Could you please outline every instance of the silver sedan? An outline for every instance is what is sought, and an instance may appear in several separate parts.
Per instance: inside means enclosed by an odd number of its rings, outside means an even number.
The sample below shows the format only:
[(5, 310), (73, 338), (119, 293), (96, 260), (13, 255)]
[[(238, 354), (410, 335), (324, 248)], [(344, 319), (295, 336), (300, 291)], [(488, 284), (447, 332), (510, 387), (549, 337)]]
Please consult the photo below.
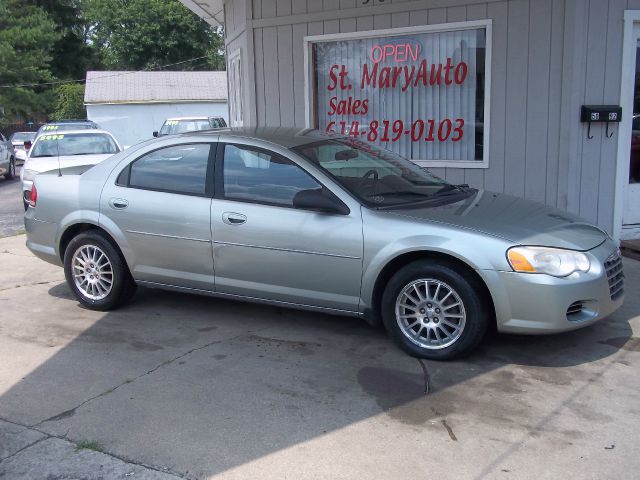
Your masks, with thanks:
[(472, 351), (492, 323), (502, 332), (537, 334), (565, 331), (588, 325), (612, 313), (623, 303), (624, 279), (618, 247), (606, 233), (571, 214), (511, 196), (449, 184), (395, 154), (353, 139), (328, 136), (317, 132), (276, 129), (242, 129), (169, 136), (134, 146), (92, 167), (37, 175), (25, 219), (28, 246), (39, 258), (64, 267), (69, 286), (81, 304), (96, 310), (114, 309), (131, 298), (138, 284), (147, 286), (361, 317), (373, 324), (382, 322), (392, 337), (409, 354), (430, 359), (450, 359)]

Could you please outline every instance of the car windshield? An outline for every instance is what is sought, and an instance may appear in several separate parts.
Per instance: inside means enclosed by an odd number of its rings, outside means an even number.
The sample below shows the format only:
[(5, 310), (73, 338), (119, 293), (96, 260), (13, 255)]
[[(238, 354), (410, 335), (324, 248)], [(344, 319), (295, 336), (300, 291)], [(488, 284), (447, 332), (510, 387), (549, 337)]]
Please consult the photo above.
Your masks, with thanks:
[(16, 132), (9, 138), (13, 142), (19, 142), (32, 141), (35, 137), (35, 132)]
[(113, 154), (119, 152), (119, 148), (111, 136), (103, 133), (86, 133), (64, 134), (54, 133), (56, 134), (47, 134), (40, 136), (32, 149), (30, 156), (32, 158), (38, 157), (61, 156), (83, 155), (98, 154)]
[(355, 139), (344, 138), (325, 140), (310, 144), (294, 147), (292, 150), (317, 165), (333, 177), (348, 190), (365, 204), (374, 207), (388, 207), (429, 201), (456, 193), (463, 194), (463, 189), (451, 185), (408, 160), (390, 151), (382, 149)]
[(162, 127), (160, 131), (160, 135), (165, 135), (182, 133), (203, 130), (212, 128), (208, 119), (192, 119), (188, 120), (167, 120)]

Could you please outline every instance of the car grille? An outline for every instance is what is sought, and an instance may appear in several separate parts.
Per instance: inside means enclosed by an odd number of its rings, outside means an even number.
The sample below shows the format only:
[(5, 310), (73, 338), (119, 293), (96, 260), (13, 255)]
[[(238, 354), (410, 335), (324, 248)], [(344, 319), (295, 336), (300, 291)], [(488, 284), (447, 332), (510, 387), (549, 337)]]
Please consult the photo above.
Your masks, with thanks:
[(612, 300), (616, 300), (624, 294), (624, 275), (623, 271), (622, 258), (618, 250), (616, 251), (606, 260), (604, 264), (607, 276), (609, 288), (610, 296)]

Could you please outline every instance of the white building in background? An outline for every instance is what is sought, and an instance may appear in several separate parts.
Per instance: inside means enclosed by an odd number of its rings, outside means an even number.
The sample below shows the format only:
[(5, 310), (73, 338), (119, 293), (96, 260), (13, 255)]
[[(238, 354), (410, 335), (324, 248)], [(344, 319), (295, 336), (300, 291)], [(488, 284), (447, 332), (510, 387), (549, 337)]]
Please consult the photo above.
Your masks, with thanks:
[(122, 145), (132, 145), (151, 138), (153, 131), (159, 130), (166, 117), (199, 116), (222, 117), (228, 122), (227, 89), (227, 76), (225, 71), (163, 71), (159, 72), (97, 71), (87, 72), (84, 102), (86, 106), (88, 119), (95, 121), (102, 128), (112, 133)]

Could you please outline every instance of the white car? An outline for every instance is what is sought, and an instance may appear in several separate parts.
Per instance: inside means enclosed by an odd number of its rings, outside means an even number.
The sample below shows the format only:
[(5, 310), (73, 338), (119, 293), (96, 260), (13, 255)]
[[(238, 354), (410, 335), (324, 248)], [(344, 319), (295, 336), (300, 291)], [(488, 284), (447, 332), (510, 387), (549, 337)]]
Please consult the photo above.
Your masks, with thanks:
[(16, 132), (11, 135), (10, 140), (13, 145), (15, 152), (15, 156), (16, 162), (20, 162), (25, 163), (27, 156), (27, 151), (25, 148), (25, 142), (33, 142), (36, 136), (36, 132)]
[(153, 134), (154, 137), (198, 131), (203, 130), (226, 128), (227, 124), (223, 117), (193, 116), (191, 117), (176, 117), (166, 119), (161, 128), (160, 131), (154, 131)]
[(37, 137), (29, 151), (20, 176), (22, 181), (23, 203), (26, 211), (30, 199), (33, 180), (38, 173), (55, 170), (62, 172), (65, 168), (97, 164), (114, 154), (123, 150), (117, 141), (109, 132), (95, 129), (73, 130), (42, 134)]

